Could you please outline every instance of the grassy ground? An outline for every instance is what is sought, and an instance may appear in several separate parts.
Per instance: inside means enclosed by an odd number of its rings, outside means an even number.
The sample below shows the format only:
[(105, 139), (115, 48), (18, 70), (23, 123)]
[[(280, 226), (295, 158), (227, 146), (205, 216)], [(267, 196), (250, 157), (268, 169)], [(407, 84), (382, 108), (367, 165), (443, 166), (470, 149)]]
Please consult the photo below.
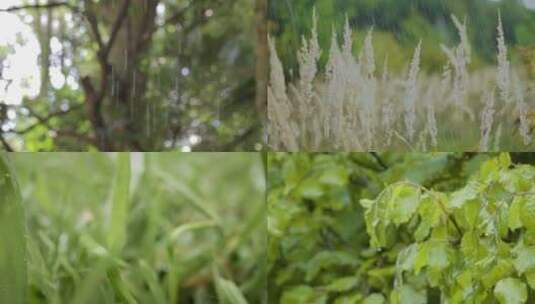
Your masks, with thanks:
[(263, 303), (265, 289), (264, 253), (265, 249), (264, 174), (260, 154), (186, 154), (172, 153), (144, 154), (38, 153), (32, 154), (11, 154), (10, 160), (21, 189), (26, 216), (27, 234), (28, 303), (246, 303)]

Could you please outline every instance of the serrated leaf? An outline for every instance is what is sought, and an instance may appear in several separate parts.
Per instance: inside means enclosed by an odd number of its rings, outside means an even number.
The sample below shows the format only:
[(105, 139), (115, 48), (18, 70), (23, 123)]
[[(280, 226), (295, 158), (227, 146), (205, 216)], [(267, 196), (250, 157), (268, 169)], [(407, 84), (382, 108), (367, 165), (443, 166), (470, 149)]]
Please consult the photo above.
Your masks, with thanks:
[(411, 245), (401, 251), (400, 252), (398, 256), (396, 264), (401, 270), (408, 271), (414, 269), (415, 261), (418, 254), (418, 244), (411, 244)]
[(389, 210), (393, 224), (399, 225), (408, 222), (412, 217), (418, 208), (420, 201), (420, 190), (410, 185), (401, 184), (396, 186), (392, 189), (392, 195), (390, 199)]
[(439, 271), (444, 269), (449, 266), (450, 262), (449, 260), (448, 253), (447, 244), (443, 242), (439, 241), (431, 242), (429, 247), (427, 265), (432, 268)]
[(366, 228), (371, 239), (370, 242), (373, 248), (381, 247), (385, 247), (387, 242), (387, 229), (389, 229), (391, 224), (398, 225), (406, 223), (413, 217), (417, 210), (420, 202), (420, 189), (410, 184), (403, 183), (401, 184), (395, 184), (386, 188), (374, 201), (368, 200), (362, 200), (361, 203), (364, 207), (367, 207), (365, 212)]
[(531, 246), (527, 247), (521, 244), (513, 250), (513, 254), (515, 255), (514, 264), (516, 270), (521, 274), (527, 271), (531, 271), (535, 270), (535, 247)]
[(511, 230), (514, 230), (522, 227), (522, 221), (520, 215), (524, 202), (524, 198), (519, 196), (516, 196), (513, 200), (513, 201), (509, 209), (508, 220), (508, 225)]
[(441, 219), (443, 215), (442, 210), (437, 206), (436, 197), (440, 197), (442, 195), (439, 193), (433, 193), (433, 195), (429, 194), (424, 196), (421, 200), (418, 212), (420, 216), (422, 221), (426, 222), (431, 227), (435, 227), (440, 224)]
[(478, 232), (474, 231), (469, 231), (464, 234), (461, 241), (461, 251), (469, 263), (476, 263), (482, 259), (486, 257), (488, 250), (483, 243), (480, 243), (480, 237)]
[(475, 200), (471, 200), (466, 202), (462, 208), (462, 213), (464, 216), (465, 222), (469, 229), (474, 229), (477, 227), (478, 223), (478, 218), (480, 214), (481, 207), (481, 203), (479, 201)]
[(498, 260), (497, 264), (493, 266), (491, 270), (482, 277), (482, 281), (485, 288), (489, 289), (493, 286), (499, 281), (509, 276), (513, 273), (513, 266), (512, 262), (507, 259)]
[(515, 278), (507, 278), (499, 281), (496, 285), (494, 289), (494, 294), (498, 300), (502, 304), (517, 304), (526, 303), (527, 299), (527, 289), (525, 283)]
[(526, 196), (524, 202), (521, 207), (520, 217), (523, 225), (529, 230), (535, 230), (535, 200), (533, 196)]
[(485, 182), (489, 182), (491, 181), (498, 180), (499, 179), (500, 171), (502, 168), (502, 164), (506, 163), (502, 160), (497, 159), (499, 158), (492, 158), (483, 163), (480, 168), (480, 179)]
[(421, 269), (427, 266), (428, 258), (428, 250), (429, 246), (428, 243), (421, 243), (423, 244), (419, 244), (417, 253), (415, 257), (414, 263), (414, 267), (415, 273), (420, 273)]
[(475, 181), (471, 181), (463, 188), (452, 193), (448, 202), (448, 207), (453, 209), (462, 207), (467, 201), (474, 200), (479, 194), (481, 189), (481, 185)]
[(421, 221), (418, 227), (414, 233), (414, 237), (416, 241), (421, 241), (425, 240), (428, 236), (431, 230), (431, 228), (430, 224), (426, 221)]

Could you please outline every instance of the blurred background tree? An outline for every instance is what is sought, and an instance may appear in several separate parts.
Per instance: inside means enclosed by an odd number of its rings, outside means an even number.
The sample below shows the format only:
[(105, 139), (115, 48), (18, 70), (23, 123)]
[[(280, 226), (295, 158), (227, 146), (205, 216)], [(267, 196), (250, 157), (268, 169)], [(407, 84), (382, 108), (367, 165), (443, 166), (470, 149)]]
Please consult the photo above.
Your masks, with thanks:
[[(85, 0), (81, 1), (37, 0), (19, 1), (11, 0), (4, 4), (2, 16), (17, 14), (22, 25), (31, 28), (28, 35), (17, 33), (19, 40), (0, 44), (0, 72), (21, 63), (9, 56), (22, 52), (14, 46), (28, 45), (37, 40), (39, 60), (39, 76), (30, 75), (41, 80), (33, 82), (34, 92), (22, 98), (9, 98), (10, 94), (0, 94), (0, 104), (6, 115), (0, 115), (1, 130), (0, 137), (4, 149), (11, 150), (152, 150), (179, 149), (184, 151), (197, 150), (248, 150), (261, 149), (261, 124), (257, 109), (261, 110), (263, 97), (255, 87), (256, 78), (261, 76), (258, 68), (255, 75), (255, 27), (265, 23), (260, 22), (264, 0), (258, 0), (255, 20), (255, 1), (243, 0), (178, 0)], [(23, 85), (2, 77), (0, 88), (22, 91)], [(16, 28), (3, 29), (15, 35)], [(23, 60), (38, 61), (26, 56)]]
[[(498, 10), (501, 11), (507, 45), (512, 47), (513, 60), (528, 60), (526, 48), (532, 48), (535, 44), (535, 4), (530, 0), (504, 0), (498, 1), (482, 0), (460, 1), (432, 0), (365, 0), (361, 1), (339, 0), (320, 0), (286, 1), (269, 1), (269, 33), (276, 37), (279, 56), (288, 70), (296, 70), (297, 65), (296, 52), (300, 46), (302, 34), (308, 36), (312, 26), (312, 11), (315, 6), (318, 16), (318, 27), (320, 44), (324, 50), (328, 50), (333, 26), (341, 34), (347, 14), (357, 42), (354, 49), (359, 49), (368, 30), (373, 27), (374, 33), (373, 40), (377, 60), (381, 65), (387, 54), (390, 69), (399, 71), (406, 67), (419, 40), (423, 39), (422, 67), (428, 71), (438, 71), (445, 64), (444, 56), (440, 49), (440, 44), (453, 45), (458, 41), (458, 33), (451, 19), (451, 14), (455, 15), (461, 20), (466, 17), (469, 37), (473, 45), (475, 54), (472, 67), (476, 68), (495, 61), (496, 47), (496, 29), (498, 21)], [(328, 52), (324, 51), (321, 60), (323, 64), (327, 61)]]

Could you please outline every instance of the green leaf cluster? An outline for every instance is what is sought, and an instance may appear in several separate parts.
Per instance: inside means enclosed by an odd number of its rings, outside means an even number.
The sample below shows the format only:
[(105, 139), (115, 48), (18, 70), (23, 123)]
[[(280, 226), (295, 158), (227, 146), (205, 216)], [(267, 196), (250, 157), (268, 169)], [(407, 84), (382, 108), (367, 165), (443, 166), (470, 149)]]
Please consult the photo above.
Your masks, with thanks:
[(535, 166), (516, 163), (525, 156), (502, 154), (442, 153), (419, 154), (356, 153), (352, 154), (274, 154), (269, 157), (268, 228), (268, 248), (270, 302), (287, 304), (302, 303), (531, 303), (535, 298)]
[(396, 273), (394, 281), (394, 288), (388, 296), (393, 303), (408, 303), (403, 300), (408, 288), (413, 296), (422, 297), (425, 301), (427, 289), (437, 289), (442, 299), (448, 303), (526, 303), (528, 299), (527, 287), (534, 288), (532, 279), (535, 269), (535, 228), (533, 215), (535, 203), (535, 168), (528, 165), (512, 166), (509, 154), (502, 154), (483, 163), (479, 171), (470, 178), (464, 187), (452, 192), (437, 192), (416, 184), (402, 182), (390, 185), (374, 200), (361, 200), (362, 205), (366, 208), (365, 214), (367, 231), (371, 239), (370, 246), (374, 248), (387, 250), (399, 244), (399, 240), (392, 241), (391, 237), (404, 232), (407, 237), (396, 260)]

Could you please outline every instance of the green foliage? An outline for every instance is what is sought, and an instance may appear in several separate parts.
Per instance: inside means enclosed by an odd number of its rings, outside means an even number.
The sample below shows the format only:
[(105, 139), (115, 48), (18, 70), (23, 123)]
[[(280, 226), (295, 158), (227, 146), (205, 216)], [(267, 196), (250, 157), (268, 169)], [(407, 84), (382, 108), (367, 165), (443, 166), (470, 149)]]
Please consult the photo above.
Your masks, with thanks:
[(509, 154), (432, 153), (428, 154), (375, 154), (367, 153), (341, 154), (274, 154), (269, 157), (268, 232), (269, 289), (272, 303), (456, 303), (530, 303), (535, 299), (531, 291), (535, 281), (535, 166), (514, 163)]
[[(191, 304), (210, 303), (264, 303), (265, 267), (265, 239), (264, 175), (259, 155), (235, 153), (182, 154), (178, 153), (148, 153), (144, 154), (106, 153), (34, 153), (28, 154), (15, 154), (11, 157), (12, 165), (20, 184), (26, 215), (27, 231), (28, 301), (12, 302), (0, 297), (0, 303), (154, 303), (158, 304), (177, 303)], [(17, 272), (3, 267), (0, 281), (22, 275), (23, 265), (10, 264), (5, 267), (18, 267)], [(2, 237), (0, 241), (3, 253), (7, 239)], [(11, 299), (15, 299), (15, 289), (9, 289)], [(2, 187), (2, 200), (9, 198)], [(10, 226), (9, 235), (15, 235), (16, 230)], [(2, 217), (0, 228), (7, 223)], [(17, 241), (24, 245), (24, 236)]]
[[(312, 9), (316, 8), (319, 18), (319, 38), (322, 49), (329, 50), (333, 26), (340, 34), (346, 15), (356, 33), (356, 40), (363, 40), (367, 30), (372, 27), (377, 34), (374, 38), (374, 44), (379, 51), (382, 46), (391, 47), (393, 36), (395, 45), (389, 52), (389, 67), (394, 71), (404, 70), (415, 46), (421, 38), (423, 42), (422, 66), (424, 70), (440, 71), (444, 58), (439, 46), (441, 42), (451, 46), (458, 39), (456, 29), (449, 22), (451, 13), (461, 18), (467, 17), (470, 38), (475, 50), (475, 66), (495, 61), (495, 33), (497, 12), (500, 8), (503, 17), (508, 45), (530, 45), (535, 43), (533, 35), (529, 35), (535, 27), (535, 12), (527, 9), (518, 1), (503, 1), (497, 2), (485, 0), (467, 1), (417, 0), (375, 0), (365, 1), (331, 0), (291, 1), (269, 1), (269, 17), (271, 21), (271, 35), (276, 36), (279, 47), (278, 52), (286, 68), (296, 71), (297, 62), (294, 55), (300, 46), (302, 36), (310, 33)], [(322, 53), (321, 67), (327, 62), (328, 54)], [(381, 63), (384, 57), (379, 54), (377, 60)]]
[(108, 245), (111, 251), (116, 254), (120, 252), (126, 241), (126, 233), (128, 205), (130, 193), (129, 189), (130, 183), (130, 153), (122, 153), (118, 155), (116, 174), (113, 186), (111, 215), (110, 228), (108, 236)]
[(25, 292), (27, 284), (26, 275), (27, 275), (26, 262), (25, 235), (24, 212), (21, 203), (20, 192), (10, 169), (8, 165), (6, 156), (2, 153), (0, 156), (0, 275), (0, 303), (26, 304), (26, 299)]

